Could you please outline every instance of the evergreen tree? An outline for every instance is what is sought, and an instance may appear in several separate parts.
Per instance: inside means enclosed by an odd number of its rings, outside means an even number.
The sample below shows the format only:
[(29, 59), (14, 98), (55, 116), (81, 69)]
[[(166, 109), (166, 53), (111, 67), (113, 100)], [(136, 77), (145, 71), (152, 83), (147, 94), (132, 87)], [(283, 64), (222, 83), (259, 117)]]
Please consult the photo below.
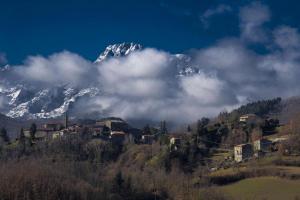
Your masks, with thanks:
[(20, 152), (21, 150), (21, 154), (25, 153), (26, 147), (26, 139), (23, 128), (21, 128), (19, 138), (19, 143), (21, 147)]
[(151, 130), (149, 125), (147, 124), (143, 129), (143, 134), (147, 135), (151, 135)]
[(189, 134), (192, 130), (189, 124), (187, 127), (187, 131)]
[(32, 140), (34, 140), (36, 135), (37, 127), (35, 123), (32, 123), (30, 129), (30, 136)]
[(210, 120), (209, 119), (209, 118), (204, 117), (201, 119), (201, 123), (203, 127), (204, 126), (208, 125)]
[(199, 134), (202, 127), (201, 120), (198, 120), (197, 123), (197, 134)]
[(20, 141), (25, 141), (25, 137), (24, 130), (25, 129), (21, 128), (19, 138)]
[(161, 121), (160, 130), (162, 135), (163, 134), (167, 134), (168, 130), (167, 132), (166, 121)]
[(9, 142), (9, 138), (7, 132), (8, 131), (4, 128), (1, 128), (0, 132), (0, 136), (4, 142)]
[(207, 134), (208, 132), (206, 126), (207, 124), (208, 126), (209, 120), (208, 118), (202, 118), (202, 119), (197, 121), (197, 143), (201, 145), (201, 144), (205, 146), (206, 147), (210, 146), (209, 145), (207, 139)]

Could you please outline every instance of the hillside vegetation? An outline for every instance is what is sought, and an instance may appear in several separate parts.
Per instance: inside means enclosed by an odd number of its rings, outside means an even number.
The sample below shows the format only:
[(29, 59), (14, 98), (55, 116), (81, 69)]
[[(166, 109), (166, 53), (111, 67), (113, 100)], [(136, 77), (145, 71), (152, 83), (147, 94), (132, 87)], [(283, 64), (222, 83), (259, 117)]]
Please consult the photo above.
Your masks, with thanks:
[[(59, 131), (66, 132), (61, 136), (49, 138), (35, 137), (36, 125), (32, 124), (26, 136), (22, 128), (16, 139), (9, 138), (5, 129), (1, 129), (0, 139), (0, 199), (22, 199), (39, 200), (70, 199), (79, 200), (92, 199), (116, 200), (120, 199), (137, 200), (151, 199), (188, 200), (214, 200), (241, 199), (241, 195), (245, 193), (245, 198), (274, 199), (273, 193), (268, 192), (282, 187), (285, 191), (274, 196), (286, 199), (293, 199), (297, 197), (300, 177), (300, 115), (282, 127), (277, 120), (270, 118), (269, 114), (280, 106), (280, 98), (267, 101), (260, 101), (246, 105), (229, 113), (221, 113), (217, 120), (202, 118), (193, 126), (187, 126), (185, 130), (178, 134), (169, 134), (164, 120), (159, 128), (147, 125), (141, 130), (133, 129), (136, 135), (130, 134), (130, 128), (126, 129), (125, 138), (122, 142), (112, 139), (112, 132), (108, 131), (106, 125), (101, 133), (96, 134), (89, 128), (95, 121), (84, 120), (70, 127), (71, 132), (60, 126)], [(233, 155), (233, 146), (244, 143), (251, 143), (258, 138), (269, 137), (278, 137), (282, 134), (288, 136), (286, 140), (277, 144), (267, 153), (261, 157), (252, 157), (242, 162), (235, 162)], [(240, 123), (239, 117), (248, 112), (258, 114), (258, 120), (248, 123)], [(154, 139), (150, 141), (142, 140), (142, 135)], [(178, 143), (171, 143), (172, 139), (179, 139)], [(117, 117), (112, 120), (121, 121)]]

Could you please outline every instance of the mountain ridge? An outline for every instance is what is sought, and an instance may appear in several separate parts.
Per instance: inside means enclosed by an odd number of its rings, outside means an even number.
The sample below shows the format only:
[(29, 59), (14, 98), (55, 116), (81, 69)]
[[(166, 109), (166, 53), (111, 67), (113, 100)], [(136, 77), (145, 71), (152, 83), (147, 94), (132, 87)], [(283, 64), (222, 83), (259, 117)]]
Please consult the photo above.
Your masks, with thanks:
[[(0, 106), (0, 112), (4, 113), (7, 116), (12, 118), (29, 119), (39, 119), (56, 118), (62, 116), (65, 112), (70, 110), (78, 101), (84, 99), (88, 100), (90, 97), (101, 96), (101, 92), (100, 88), (91, 84), (81, 88), (77, 88), (72, 86), (61, 85), (63, 86), (43, 87), (42, 88), (18, 83), (16, 84), (11, 82), (7, 76), (14, 68), (8, 65), (0, 70), (0, 102), (1, 104), (1, 99), (6, 101), (5, 105)], [(123, 57), (127, 56), (133, 52), (139, 51), (143, 49), (142, 45), (131, 42), (129, 43), (125, 42), (123, 43), (108, 45), (93, 63), (96, 65), (113, 57)]]

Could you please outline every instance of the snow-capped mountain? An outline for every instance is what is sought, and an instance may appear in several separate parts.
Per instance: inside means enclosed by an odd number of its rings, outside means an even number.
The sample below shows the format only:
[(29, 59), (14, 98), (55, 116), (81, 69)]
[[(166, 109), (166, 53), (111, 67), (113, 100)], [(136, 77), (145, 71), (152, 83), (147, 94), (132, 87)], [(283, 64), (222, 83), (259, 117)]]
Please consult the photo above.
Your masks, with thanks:
[(81, 98), (87, 98), (95, 96), (99, 94), (99, 89), (94, 87), (80, 89), (69, 87), (64, 86), (49, 88), (38, 89), (32, 88), (29, 89), (22, 85), (18, 85), (10, 88), (0, 87), (0, 97), (5, 98), (6, 105), (2, 105), (1, 112), (5, 113), (8, 116), (14, 118), (53, 118), (61, 116), (77, 101)]
[[(64, 115), (65, 111), (70, 111), (79, 100), (86, 99), (99, 95), (101, 95), (100, 88), (94, 86), (94, 85), (77, 88), (73, 86), (66, 86), (66, 85), (41, 88), (33, 85), (26, 85), (26, 83), (17, 83), (17, 84), (10, 79), (9, 74), (13, 68), (8, 65), (0, 68), (0, 113), (4, 113), (7, 117), (33, 119), (38, 118), (55, 118)], [(100, 54), (95, 63), (101, 62), (108, 58), (126, 56), (132, 52), (137, 51), (142, 49), (141, 44), (127, 43), (110, 45)]]
[(111, 57), (118, 57), (125, 56), (131, 53), (132, 52), (137, 51), (142, 49), (142, 47), (140, 44), (130, 43), (122, 43), (120, 44), (116, 44), (107, 46), (104, 52), (100, 54), (100, 56), (96, 59), (95, 63), (99, 63), (106, 59), (110, 58)]
[[(10, 78), (10, 72), (14, 70), (14, 67), (7, 66), (0, 68), (0, 113), (3, 113), (7, 116), (13, 118), (24, 118), (28, 119), (43, 118), (54, 118), (62, 116), (67, 111), (72, 113), (73, 108), (80, 102), (83, 102), (95, 96), (101, 96), (101, 88), (92, 84), (86, 86), (78, 87), (70, 85), (51, 86), (37, 86), (33, 84), (29, 85), (26, 83), (15, 81)], [(119, 57), (126, 56), (135, 51), (143, 50), (141, 44), (127, 43), (122, 43), (120, 44), (109, 45), (99, 56), (94, 63), (97, 64), (112, 57)], [(172, 57), (176, 61), (178, 72), (178, 76), (188, 76), (198, 72), (198, 70), (189, 65), (190, 57), (183, 54), (176, 54)]]

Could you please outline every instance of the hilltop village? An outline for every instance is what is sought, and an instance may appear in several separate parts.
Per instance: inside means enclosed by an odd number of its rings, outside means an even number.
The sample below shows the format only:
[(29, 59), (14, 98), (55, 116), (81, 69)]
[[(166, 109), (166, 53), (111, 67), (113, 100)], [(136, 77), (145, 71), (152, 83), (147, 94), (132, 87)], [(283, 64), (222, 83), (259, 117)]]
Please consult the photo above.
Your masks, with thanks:
[[(147, 125), (142, 129), (133, 128), (123, 119), (114, 117), (97, 120), (87, 123), (70, 123), (66, 114), (63, 124), (62, 122), (40, 124), (42, 125), (36, 128), (36, 124), (32, 124), (30, 128), (22, 130), (25, 137), (35, 143), (41, 141), (58, 140), (62, 140), (69, 137), (81, 135), (90, 139), (107, 141), (119, 145), (123, 145), (123, 143), (142, 144), (152, 145), (152, 144), (162, 139), (169, 145), (170, 151), (175, 151), (180, 149), (182, 145), (188, 142), (189, 138), (194, 136), (193, 131), (189, 125), (185, 133), (169, 133), (165, 121), (161, 122), (160, 127), (155, 128)], [(265, 156), (272, 152), (278, 151), (281, 144), (289, 138), (289, 135), (274, 137), (265, 137), (262, 135), (270, 135), (270, 131), (267, 130), (261, 133), (249, 143), (236, 144), (231, 149), (227, 148), (222, 143), (218, 144), (216, 140), (211, 140), (207, 133), (199, 134), (196, 138), (198, 145), (206, 149), (210, 147), (215, 151), (221, 150), (230, 152), (230, 156), (224, 157), (227, 161), (244, 162), (250, 159)], [(254, 114), (246, 114), (239, 117), (239, 126), (244, 127), (250, 126), (254, 127), (264, 119), (261, 118)], [(198, 121), (196, 132), (201, 132), (204, 126), (209, 126), (209, 120), (204, 118)], [(269, 123), (272, 130), (280, 126), (278, 120), (270, 119), (265, 119), (265, 123)], [(19, 137), (15, 140), (18, 141)], [(216, 169), (215, 167), (211, 169)]]
[[(135, 128), (131, 127), (126, 121), (120, 118), (114, 117), (106, 118), (87, 122), (75, 123), (70, 123), (66, 114), (65, 116), (64, 122), (49, 123), (41, 124), (38, 128), (36, 124), (32, 124), (31, 127), (23, 130), (25, 137), (29, 139), (33, 139), (35, 141), (46, 141), (60, 139), (65, 139), (69, 137), (81, 135), (88, 138), (92, 139), (96, 139), (110, 142), (116, 144), (122, 145), (123, 143), (146, 144), (151, 144), (156, 141), (157, 141), (159, 136), (164, 135), (168, 135), (171, 141), (177, 141), (180, 139), (167, 133), (166, 122), (164, 121), (161, 122), (161, 126), (157, 128), (151, 127), (148, 125), (142, 130)], [(33, 131), (32, 126), (36, 127)], [(16, 140), (19, 141), (18, 137)]]
[[(187, 126), (185, 130), (174, 131), (173, 133), (168, 131), (166, 121), (161, 121), (158, 127), (152, 127), (147, 125), (142, 129), (138, 129), (131, 126), (125, 120), (115, 117), (105, 118), (98, 120), (90, 120), (74, 123), (70, 122), (66, 113), (64, 120), (60, 122), (40, 124), (38, 127), (33, 123), (29, 128), (20, 130), (32, 144), (43, 141), (58, 140), (64, 140), (73, 137), (79, 136), (94, 140), (109, 142), (115, 145), (133, 144), (142, 145), (151, 145), (157, 142), (168, 146), (170, 152), (174, 152), (192, 145), (196, 146), (202, 156), (209, 161), (212, 156), (217, 152), (226, 152), (223, 157), (222, 164), (210, 162), (212, 171), (226, 166), (228, 167), (236, 163), (249, 161), (248, 160), (270, 155), (279, 150), (289, 154), (289, 150), (281, 145), (291, 137), (289, 133), (278, 134), (284, 125), (280, 123), (278, 119), (274, 119), (266, 115), (260, 116), (253, 113), (238, 115), (234, 120), (230, 120), (231, 114), (221, 112), (217, 119), (211, 120), (207, 118), (203, 118), (196, 123)], [(20, 140), (21, 135), (16, 141)]]

